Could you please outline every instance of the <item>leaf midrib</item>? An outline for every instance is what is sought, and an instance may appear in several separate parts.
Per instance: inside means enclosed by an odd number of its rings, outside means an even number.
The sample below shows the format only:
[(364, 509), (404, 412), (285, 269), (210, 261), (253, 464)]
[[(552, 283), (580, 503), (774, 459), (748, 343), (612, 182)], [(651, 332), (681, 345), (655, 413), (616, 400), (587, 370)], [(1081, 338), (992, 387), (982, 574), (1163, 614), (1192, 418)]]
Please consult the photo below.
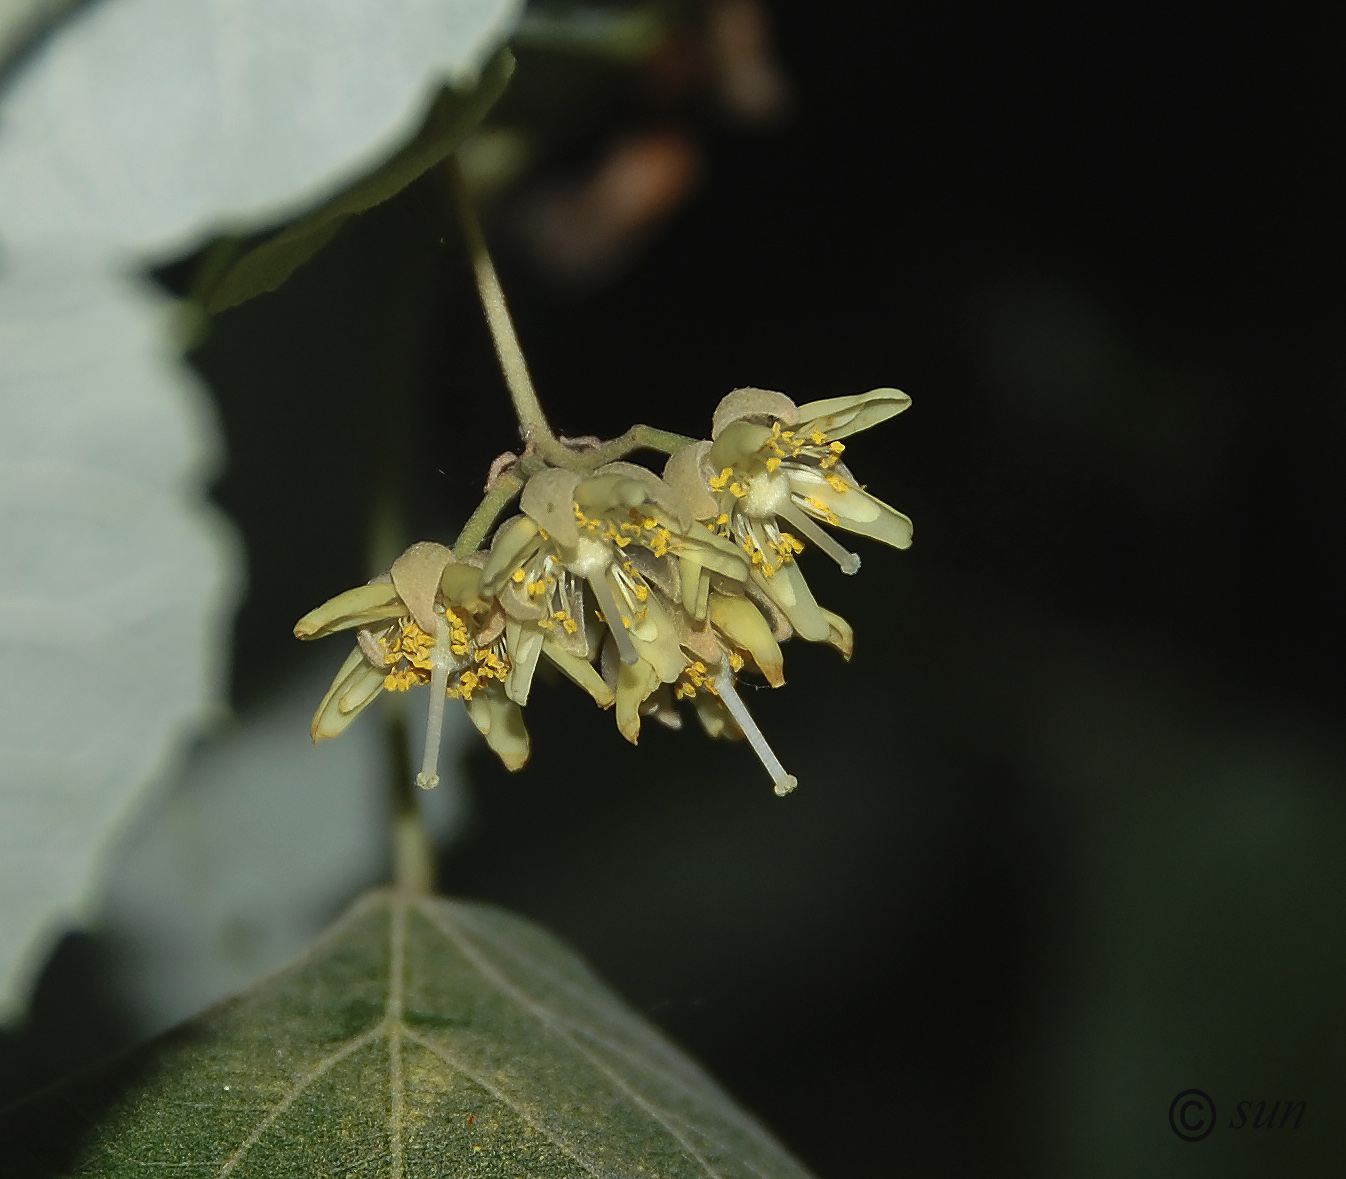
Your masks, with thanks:
[[(407, 929), (408, 912), (413, 909), (460, 952), (473, 969), (529, 1018), (560, 1039), (614, 1085), (667, 1134), (712, 1179), (724, 1179), (688, 1138), (683, 1120), (650, 1102), (636, 1087), (577, 1038), (576, 1033), (607, 1045), (616, 1055), (629, 1056), (627, 1049), (608, 1040), (601, 1032), (565, 1018), (528, 994), (441, 910), (425, 903), (426, 898), (388, 891), (382, 895), (389, 907), (388, 940), (388, 988), (383, 1017), (375, 1024), (332, 1050), (289, 1087), (215, 1173), (215, 1179), (228, 1179), (291, 1106), (317, 1081), (343, 1060), (386, 1036), (388, 1040), (390, 1101), (388, 1109), (389, 1179), (404, 1179), (406, 1147), (403, 1137), (406, 1098), (402, 1054), (404, 1040), (417, 1046), (494, 1097), (588, 1174), (604, 1179), (604, 1173), (574, 1145), (533, 1116), (527, 1106), (467, 1066), (453, 1054), (405, 1022)], [(366, 911), (362, 905), (309, 952), (307, 959), (339, 937), (349, 922)], [(713, 1137), (698, 1130), (703, 1138), (714, 1141)]]

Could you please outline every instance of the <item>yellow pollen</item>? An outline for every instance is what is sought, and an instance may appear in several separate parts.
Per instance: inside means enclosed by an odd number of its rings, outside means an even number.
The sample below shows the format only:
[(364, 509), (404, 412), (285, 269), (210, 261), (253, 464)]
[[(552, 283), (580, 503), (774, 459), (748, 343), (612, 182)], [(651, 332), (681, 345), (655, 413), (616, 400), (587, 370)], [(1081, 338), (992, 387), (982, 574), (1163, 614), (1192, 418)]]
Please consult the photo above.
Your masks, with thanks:
[(767, 459), (766, 466), (768, 473), (774, 473), (781, 465), (781, 458), (777, 457), (772, 457)]
[(817, 512), (823, 516), (830, 525), (839, 525), (840, 522), (838, 514), (830, 508), (825, 502), (815, 497), (807, 497), (805, 501)]
[(521, 568), (516, 570), (515, 570), (511, 577), (515, 583), (523, 583), (526, 579), (526, 572)]
[(816, 445), (820, 446), (828, 441), (827, 437), (816, 426), (814, 430), (809, 436), (810, 440)]
[(724, 490), (732, 477), (733, 473), (732, 467), (725, 466), (718, 476), (712, 478), (708, 481), (710, 487), (714, 490), (720, 491)]
[(409, 667), (392, 669), (385, 677), (384, 686), (387, 691), (405, 691), (427, 681), (419, 676), (416, 669)]
[(845, 492), (851, 489), (847, 483), (839, 476), (829, 473), (827, 476), (827, 481), (832, 488), (839, 492)]

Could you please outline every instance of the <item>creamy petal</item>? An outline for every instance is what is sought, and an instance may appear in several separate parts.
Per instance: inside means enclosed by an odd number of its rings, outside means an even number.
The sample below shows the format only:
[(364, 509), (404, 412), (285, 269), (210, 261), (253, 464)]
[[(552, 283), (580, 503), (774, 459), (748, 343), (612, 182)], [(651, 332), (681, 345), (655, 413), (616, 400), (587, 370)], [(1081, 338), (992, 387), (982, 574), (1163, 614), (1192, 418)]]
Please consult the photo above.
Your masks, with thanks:
[(523, 565), (544, 542), (540, 539), (538, 526), (526, 516), (515, 516), (500, 526), (496, 531), (486, 563), (482, 571), (481, 592), (486, 598), (494, 597), (516, 569)]
[(386, 673), (382, 670), (371, 666), (366, 662), (353, 673), (345, 690), (337, 699), (338, 711), (344, 715), (354, 715), (362, 711), (375, 696), (383, 689)]
[(645, 605), (648, 612), (640, 633), (635, 630), (628, 632), (642, 662), (650, 664), (662, 682), (671, 683), (681, 674), (686, 664), (679, 645), (677, 631), (672, 621), (652, 596)]
[(702, 566), (732, 580), (741, 581), (746, 579), (750, 564), (743, 551), (734, 542), (703, 528), (684, 538), (676, 538), (674, 543), (680, 553), (687, 552)]
[(306, 640), (316, 639), (339, 631), (409, 615), (409, 610), (389, 580), (357, 587), (336, 596), (307, 614), (296, 623), (294, 630), (296, 637)]
[(360, 676), (362, 668), (371, 668), (358, 645), (342, 664), (313, 716), (310, 731), (311, 739), (315, 742), (340, 735), (358, 714), (359, 710), (343, 713), (338, 706), (340, 700)]
[(718, 698), (707, 692), (699, 691), (693, 701), (694, 708), (706, 734), (713, 739), (741, 740), (743, 735), (725, 707)]
[(830, 634), (830, 629), (798, 566), (794, 562), (780, 566), (774, 576), (768, 579), (754, 569), (753, 581), (784, 613), (799, 636), (808, 641), (826, 641)]
[(440, 579), (440, 589), (446, 601), (454, 605), (462, 607), (473, 613), (482, 613), (488, 608), (489, 602), (480, 594), (482, 575), (480, 569), (468, 564), (452, 563), (445, 566)]
[(511, 578), (506, 581), (498, 593), (498, 601), (508, 615), (518, 619), (533, 621), (543, 618), (547, 612), (545, 604), (542, 600), (527, 593), (523, 583), (518, 583)]
[(699, 620), (705, 614), (697, 614), (696, 609), (698, 604), (700, 580), (704, 575), (703, 566), (693, 557), (683, 553), (678, 560), (680, 579), (681, 602), (686, 610)]
[(617, 671), (616, 700), (616, 722), (621, 734), (633, 744), (638, 743), (640, 731), (640, 705), (660, 686), (660, 678), (651, 665), (642, 659), (634, 664), (619, 664)]
[(543, 633), (534, 626), (521, 624), (511, 619), (507, 619), (505, 625), (506, 642), (511, 664), (505, 683), (506, 696), (521, 706), (527, 703), (536, 666), (543, 647)]
[(841, 653), (847, 662), (851, 659), (854, 649), (854, 630), (844, 618), (824, 608), (820, 607), (821, 612), (828, 622), (830, 633), (827, 641)]
[(601, 708), (611, 708), (615, 701), (615, 694), (590, 662), (567, 651), (548, 635), (543, 642), (542, 653), (571, 681), (589, 693)]
[(642, 717), (651, 718), (665, 727), (679, 732), (683, 726), (682, 718), (675, 705), (669, 685), (663, 684), (639, 707)]
[(729, 597), (715, 593), (709, 599), (709, 613), (712, 624), (737, 648), (747, 651), (752, 657), (758, 668), (773, 687), (780, 687), (785, 681), (782, 652), (772, 633), (771, 625), (752, 602), (745, 597)]
[(773, 429), (746, 421), (737, 421), (727, 425), (716, 439), (707, 457), (712, 471), (717, 473), (726, 467), (740, 467), (749, 456), (757, 455), (773, 435)]
[(638, 484), (643, 490), (641, 498), (636, 500), (626, 499), (619, 501), (621, 506), (636, 507), (642, 504), (654, 504), (677, 516), (680, 530), (686, 530), (694, 524), (696, 519), (692, 503), (680, 492), (660, 477), (647, 469), (636, 464), (623, 461), (616, 461), (599, 468), (594, 475), (595, 486), (599, 485), (598, 481), (616, 477)]
[(806, 435), (817, 429), (832, 439), (842, 438), (873, 426), (907, 409), (911, 403), (910, 397), (898, 389), (880, 388), (862, 394), (828, 399), (808, 403), (799, 407), (799, 434)]
[[(913, 522), (902, 513), (860, 488), (852, 486), (841, 492), (811, 472), (791, 471), (789, 476), (795, 504), (814, 517), (854, 533), (880, 541), (898, 549), (905, 549), (911, 545), (913, 536)], [(836, 521), (831, 521), (808, 502), (809, 498), (819, 501), (836, 515)]]
[(512, 771), (520, 770), (530, 760), (530, 740), (519, 706), (497, 689), (475, 693), (466, 704), (470, 718), (506, 768)]

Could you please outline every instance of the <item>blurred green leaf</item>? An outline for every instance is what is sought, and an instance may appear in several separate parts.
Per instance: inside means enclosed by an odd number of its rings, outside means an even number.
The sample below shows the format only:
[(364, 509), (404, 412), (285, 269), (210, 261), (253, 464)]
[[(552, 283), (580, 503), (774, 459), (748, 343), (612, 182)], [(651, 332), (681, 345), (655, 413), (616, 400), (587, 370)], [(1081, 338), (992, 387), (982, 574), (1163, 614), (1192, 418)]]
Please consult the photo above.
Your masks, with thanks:
[(600, 983), (578, 956), (537, 925), (498, 909), (382, 890), (365, 895), (303, 958), (268, 981), (152, 1042), (138, 1053), (46, 1092), (0, 1117), (0, 1149), (8, 1175), (106, 1177), (189, 1172), (252, 1179), (318, 1175), (548, 1177), (806, 1179), (807, 1173), (698, 1068)]
[[(389, 199), (453, 153), (466, 137), (477, 127), (505, 89), (514, 68), (514, 57), (504, 48), (489, 62), (476, 86), (468, 90), (442, 89), (417, 135), (378, 168), (324, 205), (248, 251), (219, 275), (207, 273), (195, 295), (212, 315), (277, 288), (334, 237), (349, 218)], [(218, 272), (218, 264), (206, 268)]]
[(646, 57), (667, 39), (675, 26), (675, 15), (668, 4), (656, 1), (625, 8), (608, 5), (538, 4), (531, 5), (511, 39), (516, 48), (582, 55), (621, 61), (637, 60)]

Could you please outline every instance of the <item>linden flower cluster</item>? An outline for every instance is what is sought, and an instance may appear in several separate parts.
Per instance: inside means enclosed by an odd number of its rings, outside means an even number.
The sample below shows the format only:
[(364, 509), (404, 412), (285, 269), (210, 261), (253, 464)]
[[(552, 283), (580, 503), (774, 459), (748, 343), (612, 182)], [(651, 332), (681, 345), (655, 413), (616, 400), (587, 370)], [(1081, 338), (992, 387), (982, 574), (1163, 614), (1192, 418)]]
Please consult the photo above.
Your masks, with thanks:
[(539, 661), (543, 658), (614, 714), (621, 735), (637, 743), (643, 717), (680, 729), (679, 702), (688, 701), (711, 737), (747, 738), (782, 796), (796, 787), (749, 714), (735, 687), (740, 675), (754, 672), (775, 688), (785, 683), (781, 642), (792, 636), (829, 643), (850, 659), (854, 635), (845, 620), (818, 604), (799, 570), (797, 557), (813, 545), (853, 574), (861, 563), (819, 525), (828, 524), (905, 549), (912, 540), (911, 520), (865, 491), (843, 463), (844, 438), (907, 409), (908, 396), (890, 388), (798, 406), (781, 393), (741, 388), (725, 397), (714, 414), (711, 440), (684, 445), (671, 456), (661, 477), (630, 462), (612, 462), (590, 473), (548, 466), (529, 477), (519, 497), (520, 514), (498, 526), (489, 547), (460, 560), (442, 544), (414, 543), (378, 578), (332, 599), (298, 621), (294, 634), (304, 640), (354, 628), (357, 642), (313, 716), (313, 740), (338, 736), (381, 692), (430, 686), (430, 713), (420, 786), (434, 786), (445, 700), (459, 699), (491, 748), (512, 771), (525, 765), (531, 749), (522, 714)]

